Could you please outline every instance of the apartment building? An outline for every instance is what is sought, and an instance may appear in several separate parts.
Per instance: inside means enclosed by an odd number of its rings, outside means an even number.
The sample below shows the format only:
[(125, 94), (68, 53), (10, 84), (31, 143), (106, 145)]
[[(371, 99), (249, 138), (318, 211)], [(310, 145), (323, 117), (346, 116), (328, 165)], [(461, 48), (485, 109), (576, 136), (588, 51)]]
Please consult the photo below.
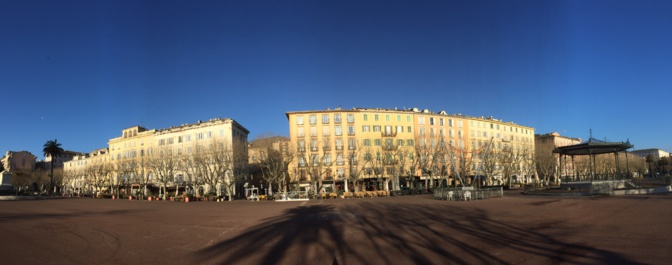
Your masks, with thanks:
[[(304, 186), (310, 182), (315, 186), (315, 179), (321, 181), (323, 187), (350, 190), (354, 188), (361, 189), (397, 190), (404, 187), (433, 186), (442, 178), (453, 184), (460, 180), (454, 179), (461, 171), (465, 182), (469, 182), (471, 177), (479, 173), (480, 165), (487, 157), (482, 154), (504, 150), (534, 150), (534, 128), (492, 118), (448, 114), (444, 111), (436, 113), (428, 110), (407, 109), (356, 108), (348, 109), (337, 108), (324, 110), (296, 111), (286, 113), (288, 119), (290, 143), (296, 150), (297, 158), (289, 168), (291, 180)], [(517, 176), (523, 175), (522, 166), (514, 166)], [(347, 182), (357, 182), (356, 186)]]
[(64, 176), (65, 180), (63, 189), (65, 194), (91, 194), (95, 191), (94, 183), (87, 179), (94, 168), (90, 165), (102, 165), (110, 162), (110, 157), (108, 148), (101, 148), (88, 153), (81, 153), (72, 157), (72, 159), (63, 163)]
[(560, 164), (560, 158), (552, 152), (558, 147), (574, 145), (578, 144), (582, 142), (582, 138), (575, 138), (561, 135), (557, 132), (550, 132), (552, 133), (540, 134), (535, 135), (535, 152), (541, 177), (549, 181), (556, 181), (561, 168), (563, 173), (570, 176), (575, 175), (575, 167), (572, 160), (563, 160), (563, 165)]
[(23, 171), (31, 171), (35, 170), (36, 158), (38, 158), (31, 153), (27, 151), (7, 151), (5, 155), (0, 160), (3, 165), (4, 171), (8, 172)]
[(286, 154), (288, 150), (289, 146), (289, 139), (285, 137), (281, 136), (275, 136), (254, 140), (249, 142), (248, 147), (248, 163), (252, 164), (259, 163), (264, 160), (269, 148), (278, 152), (281, 154)]
[(645, 158), (649, 155), (651, 155), (655, 162), (656, 161), (661, 159), (659, 158), (665, 157), (669, 157), (670, 153), (660, 149), (652, 148), (648, 148), (650, 149), (644, 149), (634, 150), (630, 153), (632, 153), (640, 157)]
[(59, 155), (54, 158), (49, 154), (48, 153), (45, 157), (45, 165), (47, 169), (52, 166), (51, 165), (52, 159), (53, 161), (53, 165), (55, 169), (64, 167), (64, 163), (70, 161), (74, 159), (74, 157), (84, 155), (84, 153), (67, 150), (63, 150)]
[[(160, 186), (165, 190), (171, 189), (175, 192), (186, 191), (184, 184), (188, 183), (199, 187), (194, 193), (205, 192), (215, 188), (218, 195), (222, 194), (221, 187), (211, 187), (212, 181), (208, 182), (197, 178), (193, 171), (189, 170), (186, 160), (192, 154), (196, 152), (214, 148), (230, 148), (234, 154), (241, 154), (247, 162), (247, 138), (250, 131), (232, 119), (213, 118), (215, 119), (161, 129), (148, 129), (141, 126), (133, 126), (122, 130), (121, 136), (108, 140), (108, 148), (95, 151), (85, 156), (77, 156), (71, 161), (65, 163), (66, 174), (72, 175), (83, 174), (81, 178), (88, 182), (83, 186), (91, 186), (98, 191), (130, 184), (137, 190), (146, 189), (158, 191)], [(91, 183), (94, 176), (86, 170), (95, 166), (104, 166), (104, 175), (109, 179), (104, 186)], [(161, 163), (166, 163), (161, 174), (167, 176), (158, 176), (157, 170), (150, 170), (151, 158), (165, 158)]]

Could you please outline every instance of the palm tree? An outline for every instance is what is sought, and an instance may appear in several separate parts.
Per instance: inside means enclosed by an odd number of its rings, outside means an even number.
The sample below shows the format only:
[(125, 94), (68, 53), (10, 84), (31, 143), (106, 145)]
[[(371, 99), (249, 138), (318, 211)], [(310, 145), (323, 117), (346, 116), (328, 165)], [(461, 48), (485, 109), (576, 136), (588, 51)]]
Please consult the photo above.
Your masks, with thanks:
[(61, 144), (57, 142), (57, 138), (53, 140), (48, 140), (44, 145), (43, 152), (45, 157), (49, 156), (51, 157), (50, 166), (50, 184), (49, 188), (51, 193), (54, 185), (53, 180), (54, 160), (65, 151), (61, 148)]

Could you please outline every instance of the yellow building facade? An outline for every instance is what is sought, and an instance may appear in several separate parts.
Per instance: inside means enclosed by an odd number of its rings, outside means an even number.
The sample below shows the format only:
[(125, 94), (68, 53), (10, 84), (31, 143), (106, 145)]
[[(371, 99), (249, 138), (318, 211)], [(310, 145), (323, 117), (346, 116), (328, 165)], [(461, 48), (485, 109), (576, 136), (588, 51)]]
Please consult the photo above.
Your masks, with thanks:
[[(487, 152), (494, 154), (506, 150), (520, 154), (534, 151), (534, 128), (491, 118), (453, 115), (442, 112), (436, 113), (428, 110), (410, 109), (352, 108), (346, 109), (335, 109), (287, 112), (290, 144), (296, 151), (296, 158), (290, 166), (289, 173), (292, 181), (314, 189), (322, 190), (331, 188), (346, 190), (397, 190), (408, 187), (432, 187), (442, 180), (444, 184), (461, 182), (457, 177), (462, 174), (464, 183), (471, 183), (469, 178), (480, 172), (480, 164), (484, 164), (488, 157), (482, 155)], [(502, 165), (513, 170), (520, 181), (525, 181), (532, 174), (524, 174), (523, 166), (529, 162), (518, 159), (511, 162), (517, 165)]]
[[(247, 161), (247, 139), (249, 131), (234, 120), (230, 119), (215, 118), (207, 121), (201, 121), (191, 124), (184, 124), (163, 129), (153, 129), (149, 130), (140, 126), (135, 126), (123, 129), (120, 137), (113, 138), (108, 141), (108, 148), (103, 152), (97, 152), (96, 155), (80, 156), (65, 164), (66, 175), (73, 176), (72, 180), (85, 179), (83, 186), (91, 187), (97, 191), (113, 190), (121, 186), (127, 186), (131, 185), (137, 190), (153, 187), (171, 188), (176, 192), (186, 190), (184, 185), (188, 184), (196, 188), (195, 193), (201, 193), (209, 191), (222, 196), (221, 180), (204, 180), (202, 174), (197, 174), (195, 165), (188, 163), (195, 158), (191, 155), (199, 152), (204, 153), (215, 149), (221, 150), (225, 148), (235, 154), (244, 154), (244, 160)], [(149, 165), (154, 162), (163, 164), (160, 170)], [(81, 189), (82, 184), (76, 186)]]

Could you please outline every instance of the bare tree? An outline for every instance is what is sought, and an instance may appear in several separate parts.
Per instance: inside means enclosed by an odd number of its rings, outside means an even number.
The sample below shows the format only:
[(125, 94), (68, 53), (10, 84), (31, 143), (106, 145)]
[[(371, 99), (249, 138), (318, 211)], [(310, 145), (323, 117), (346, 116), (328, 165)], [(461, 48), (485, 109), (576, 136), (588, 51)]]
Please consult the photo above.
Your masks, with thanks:
[(349, 148), (346, 154), (347, 172), (345, 178), (351, 182), (355, 190), (355, 192), (359, 192), (359, 182), (363, 175), (364, 171), (366, 167), (370, 163), (370, 159), (366, 159), (363, 154), (361, 146), (354, 146), (354, 148)]
[(501, 149), (499, 157), (499, 164), (502, 169), (502, 173), (507, 182), (510, 189), (512, 182), (512, 176), (520, 171), (521, 156), (521, 152), (519, 148), (515, 148), (514, 146), (510, 145), (504, 145)]
[(532, 179), (534, 183), (538, 183), (538, 180), (536, 174), (536, 170), (535, 163), (536, 159), (534, 151), (530, 148), (528, 147), (524, 147), (522, 151), (522, 158), (521, 156), (523, 168), (523, 174), (527, 176)]
[(297, 157), (299, 160), (299, 170), (304, 170), (307, 174), (312, 187), (313, 194), (316, 194), (322, 191), (324, 177), (329, 174), (334, 163), (332, 159), (329, 145), (326, 144), (320, 149), (315, 140), (311, 144), (309, 152), (299, 146), (299, 152), (297, 152)]
[(283, 178), (287, 173), (289, 162), (290, 164), (293, 158), (291, 150), (275, 150), (270, 144), (267, 147), (260, 151), (260, 161), (259, 165), (262, 173), (262, 176), (267, 183), (268, 190), (267, 191), (267, 195), (273, 195), (272, 188), (274, 183), (278, 183), (278, 191), (280, 190), (280, 186)]
[(162, 196), (163, 200), (166, 200), (166, 190), (168, 182), (172, 181), (175, 172), (176, 172), (179, 160), (177, 155), (173, 151), (171, 148), (160, 148), (152, 152), (148, 152), (147, 159), (147, 167), (149, 171), (156, 177), (156, 181), (160, 184), (160, 188), (162, 189)]
[(200, 195), (198, 187), (203, 184), (202, 181), (202, 173), (197, 163), (198, 159), (198, 152), (194, 152), (194, 146), (188, 146), (186, 154), (179, 157), (179, 169), (184, 175), (184, 180), (185, 190), (191, 189), (196, 191), (197, 195)]
[(231, 145), (225, 144), (219, 145), (222, 147), (220, 152), (223, 154), (223, 160), (218, 160), (224, 163), (217, 168), (221, 168), (222, 183), (224, 184), (228, 197), (229, 201), (232, 201), (235, 193), (235, 186), (248, 176), (248, 160), (247, 143), (239, 139), (233, 139)]
[(102, 193), (103, 189), (109, 182), (110, 166), (109, 162), (101, 161), (95, 162), (89, 164), (86, 168), (86, 173), (89, 179), (91, 184), (95, 189), (95, 195)]
[[(439, 168), (437, 164), (437, 156), (438, 144), (433, 146), (433, 142), (431, 137), (422, 137), (424, 138), (419, 138), (414, 147), (415, 156), (416, 158), (414, 162), (413, 167), (415, 170), (419, 170), (421, 175), (425, 176), (426, 184), (426, 188), (430, 188), (433, 187), (433, 182), (434, 178), (438, 175)], [(427, 186), (427, 181), (429, 183)]]

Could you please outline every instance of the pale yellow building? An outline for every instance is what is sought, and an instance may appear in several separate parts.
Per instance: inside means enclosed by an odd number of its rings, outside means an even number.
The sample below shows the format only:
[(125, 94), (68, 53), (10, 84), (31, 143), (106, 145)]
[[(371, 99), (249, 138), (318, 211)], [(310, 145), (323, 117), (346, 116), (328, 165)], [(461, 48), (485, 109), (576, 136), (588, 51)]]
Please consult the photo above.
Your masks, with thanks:
[(101, 165), (110, 161), (110, 157), (108, 148), (101, 148), (88, 153), (84, 153), (73, 156), (72, 159), (63, 163), (64, 177), (64, 194), (85, 195), (89, 195), (94, 193), (94, 185), (87, 178), (91, 170), (91, 165)]
[[(139, 126), (130, 127), (123, 130), (120, 137), (109, 139), (108, 148), (93, 155), (75, 157), (72, 161), (65, 163), (66, 175), (73, 176), (73, 179), (84, 179), (86, 183), (78, 184), (76, 188), (93, 187), (98, 192), (113, 192), (121, 186), (132, 186), (133, 193), (147, 193), (141, 189), (148, 188), (157, 193), (159, 185), (173, 192), (186, 191), (200, 193), (216, 190), (217, 195), (222, 195), (222, 187), (210, 187), (213, 182), (201, 179), (193, 165), (189, 165), (188, 158), (197, 151), (217, 147), (221, 148), (225, 146), (237, 154), (242, 154), (247, 162), (247, 139), (249, 131), (237, 122), (231, 119), (214, 118), (214, 119), (162, 129), (149, 129)], [(161, 179), (149, 169), (150, 157), (165, 157), (171, 157), (162, 161), (168, 169), (164, 172), (171, 174)], [(198, 189), (194, 190), (185, 190), (187, 184)], [(96, 171), (91, 171), (93, 167), (97, 167)]]
[(35, 169), (36, 159), (37, 157), (31, 153), (27, 151), (7, 151), (5, 155), (0, 160), (6, 172), (25, 171), (31, 172)]
[[(575, 175), (574, 171), (575, 167), (572, 160), (563, 160), (563, 165), (560, 165), (560, 160), (559, 156), (553, 153), (553, 150), (559, 147), (579, 144), (583, 140), (580, 138), (576, 138), (563, 136), (556, 132), (541, 134), (535, 135), (535, 151), (539, 172), (545, 180), (555, 182), (559, 181), (559, 173), (561, 169), (564, 174), (571, 176)], [(544, 176), (545, 174), (549, 176)]]
[(663, 150), (654, 148), (649, 148), (651, 149), (644, 149), (634, 150), (630, 152), (640, 157), (645, 158), (650, 155), (654, 161), (657, 161), (661, 159), (659, 158), (665, 157), (669, 157), (670, 153)]
[[(297, 151), (297, 158), (289, 169), (292, 180), (303, 187), (350, 190), (355, 189), (364, 189), (397, 190), (407, 187), (433, 187), (441, 180), (454, 183), (453, 179), (462, 172), (464, 182), (470, 183), (469, 177), (477, 174), (482, 152), (492, 142), (491, 152), (508, 147), (517, 150), (534, 150), (534, 128), (490, 118), (481, 118), (415, 109), (402, 109), (361, 108), (345, 109), (335, 109), (287, 112), (290, 143)], [(520, 166), (516, 168), (518, 176), (524, 175)]]

